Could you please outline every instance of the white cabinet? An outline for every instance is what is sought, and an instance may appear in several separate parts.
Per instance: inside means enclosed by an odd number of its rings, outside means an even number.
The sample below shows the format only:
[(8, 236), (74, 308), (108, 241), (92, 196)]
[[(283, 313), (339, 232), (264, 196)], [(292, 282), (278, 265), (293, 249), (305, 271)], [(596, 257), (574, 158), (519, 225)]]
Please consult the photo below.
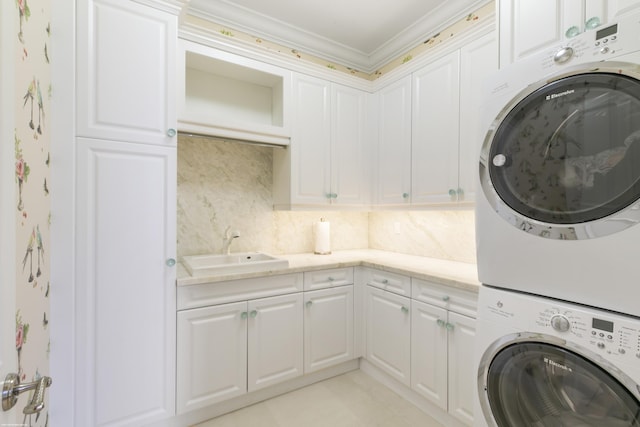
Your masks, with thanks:
[(460, 88), (459, 84), (460, 64), (460, 52), (456, 50), (413, 73), (412, 82), (412, 146), (411, 167), (412, 179), (411, 204), (432, 204), (456, 202), (458, 193), (458, 157)]
[(453, 327), (448, 333), (448, 413), (469, 426), (473, 425), (475, 392), (477, 394), (477, 375), (469, 356), (474, 354), (475, 348), (476, 324), (475, 319), (453, 312), (449, 312), (448, 322)]
[(409, 205), (411, 189), (411, 76), (407, 76), (378, 91), (379, 118), (378, 125), (379, 129), (376, 164), (375, 170), (376, 196), (375, 203), (379, 205)]
[(302, 294), (298, 293), (249, 301), (248, 306), (249, 323), (248, 332), (248, 392), (253, 391), (302, 375), (303, 371), (303, 325)]
[(296, 73), (293, 80), (294, 118), (291, 145), (287, 150), (278, 150), (274, 152), (274, 203), (277, 208), (286, 208), (312, 206), (367, 205), (369, 201), (368, 159), (366, 145), (366, 117), (368, 96), (366, 92), (340, 85), (321, 79)]
[[(79, 138), (76, 157), (75, 260), (75, 351), (76, 425), (122, 426), (139, 426), (173, 416), (175, 403), (175, 294), (176, 148), (157, 145), (115, 142)], [(143, 393), (136, 387), (123, 387), (123, 379), (145, 385)]]
[(459, 133), (457, 167), (458, 172), (456, 194), (458, 202), (467, 203), (474, 203), (477, 189), (476, 185), (478, 173), (479, 154), (488, 128), (490, 119), (482, 109), (485, 102), (485, 88), (487, 78), (498, 70), (498, 53), (496, 32), (492, 32), (479, 38), (467, 44), (460, 49), (460, 78)]
[(180, 131), (220, 137), (261, 142), (278, 145), (288, 145), (290, 139), (291, 71), (186, 40), (179, 40), (177, 64), (178, 124)]
[(239, 302), (177, 312), (177, 413), (183, 413), (190, 410), (207, 406), (246, 393), (247, 385), (247, 302)]
[(422, 67), (406, 77), (383, 89), (378, 93), (380, 108), (378, 154), (376, 170), (376, 204), (381, 205), (408, 205), (412, 207), (467, 203), (474, 203), (478, 153), (486, 131), (485, 120), (481, 108), (485, 78), (498, 69), (496, 34), (492, 32), (480, 37)]
[(410, 386), (411, 380), (410, 374), (411, 346), (411, 321), (410, 312), (411, 302), (410, 298), (402, 296), (370, 286), (366, 286), (365, 295), (365, 304), (366, 344), (365, 357), (371, 363), (406, 386)]
[(440, 285), (413, 279), (412, 296), (411, 343), (411, 385), (412, 389), (465, 424), (471, 426), (473, 422), (474, 393), (476, 392), (476, 374), (470, 359), (474, 352), (475, 330), (475, 319), (469, 316), (475, 312), (476, 299), (462, 291), (447, 289)]
[(537, 53), (556, 49), (560, 47), (564, 41), (585, 31), (591, 30), (612, 20), (619, 14), (625, 13), (638, 7), (640, 2), (635, 0), (541, 0), (534, 2), (511, 0), (499, 0), (500, 62), (501, 68)]
[(175, 67), (177, 32), (177, 16), (130, 1), (94, 0), (78, 2), (77, 35), (77, 135), (118, 141), (168, 145), (175, 144), (176, 115), (175, 110)]
[(303, 371), (303, 332), (302, 293), (290, 294), (187, 310), (178, 312), (177, 399), (177, 412), (181, 413), (207, 406), (302, 375)]
[(354, 312), (353, 285), (348, 285), (327, 289), (304, 292), (304, 373), (308, 373), (354, 359)]

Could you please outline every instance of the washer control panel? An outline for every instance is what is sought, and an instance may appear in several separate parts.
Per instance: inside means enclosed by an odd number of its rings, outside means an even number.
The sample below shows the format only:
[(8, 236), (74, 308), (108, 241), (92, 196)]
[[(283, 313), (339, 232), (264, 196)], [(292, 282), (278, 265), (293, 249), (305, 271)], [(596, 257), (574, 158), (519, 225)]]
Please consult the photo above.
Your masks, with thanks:
[(526, 294), (483, 287), (480, 294), (478, 318), (507, 326), (511, 329), (555, 336), (584, 347), (608, 359), (631, 364), (640, 367), (640, 318), (566, 302)]

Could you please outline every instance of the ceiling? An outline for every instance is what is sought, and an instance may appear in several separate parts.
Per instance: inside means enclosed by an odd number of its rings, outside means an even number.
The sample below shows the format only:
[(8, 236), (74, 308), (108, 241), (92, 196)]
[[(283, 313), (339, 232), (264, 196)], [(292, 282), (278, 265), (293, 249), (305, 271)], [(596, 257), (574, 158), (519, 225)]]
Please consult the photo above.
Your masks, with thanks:
[(189, 0), (187, 13), (238, 30), (346, 66), (367, 72), (371, 72), (431, 37), (447, 26), (492, 0), (281, 0)]

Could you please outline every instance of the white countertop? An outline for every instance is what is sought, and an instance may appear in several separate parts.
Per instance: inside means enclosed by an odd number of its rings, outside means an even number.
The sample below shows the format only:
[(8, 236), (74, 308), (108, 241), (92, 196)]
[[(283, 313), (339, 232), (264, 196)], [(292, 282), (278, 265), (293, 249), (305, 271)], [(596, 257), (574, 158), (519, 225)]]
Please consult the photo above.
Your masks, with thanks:
[(289, 268), (256, 273), (231, 274), (193, 277), (181, 264), (178, 265), (177, 278), (177, 286), (185, 286), (249, 278), (284, 274), (315, 270), (357, 266), (363, 266), (410, 276), (420, 279), (434, 282), (474, 292), (478, 291), (480, 284), (477, 278), (477, 269), (475, 264), (465, 263), (370, 249), (337, 251), (329, 255), (316, 255), (311, 253), (287, 255), (280, 255), (276, 257), (288, 260)]

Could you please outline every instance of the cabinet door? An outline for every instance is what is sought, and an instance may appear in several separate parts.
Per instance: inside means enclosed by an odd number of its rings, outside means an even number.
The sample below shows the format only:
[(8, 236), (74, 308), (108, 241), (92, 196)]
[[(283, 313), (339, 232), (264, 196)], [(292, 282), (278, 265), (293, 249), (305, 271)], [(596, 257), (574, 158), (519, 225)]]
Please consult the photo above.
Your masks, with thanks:
[(354, 356), (354, 318), (353, 285), (304, 293), (305, 308), (304, 313), (304, 372), (308, 373), (351, 360)]
[(247, 302), (235, 303), (181, 311), (177, 315), (177, 412), (181, 413), (213, 404), (245, 393), (247, 388)]
[(417, 301), (412, 301), (411, 328), (411, 387), (418, 393), (432, 402), (445, 411), (447, 410), (447, 330), (445, 326), (447, 321), (447, 310)]
[[(122, 426), (139, 426), (172, 416), (175, 406), (175, 310), (176, 174), (176, 148), (131, 143), (125, 144), (87, 139), (82, 139), (77, 145), (75, 233), (76, 238), (75, 263), (75, 300), (76, 348), (75, 365), (77, 425)], [(123, 380), (141, 384), (143, 392), (139, 387), (123, 386)]]
[(328, 81), (298, 74), (294, 79), (294, 96), (295, 108), (291, 147), (291, 204), (330, 204), (330, 140), (331, 136), (330, 119), (330, 85)]
[[(554, 47), (564, 40), (565, 24), (565, 17), (564, 0), (539, 0), (534, 2), (514, 0), (500, 0), (499, 6), (500, 52), (500, 68), (527, 57), (537, 52)], [(577, 3), (582, 3), (582, 0), (568, 0)]]
[(330, 188), (332, 203), (340, 205), (363, 205), (369, 203), (369, 181), (367, 177), (365, 126), (365, 119), (367, 96), (366, 92), (332, 83), (331, 98), (332, 102), (331, 117), (331, 183)]
[(248, 306), (249, 317), (248, 330), (248, 391), (253, 391), (302, 375), (303, 371), (303, 328), (302, 293), (288, 295), (249, 301)]
[(456, 51), (439, 59), (413, 74), (412, 88), (413, 94), (412, 127), (412, 193), (411, 198), (412, 204), (450, 203), (457, 201), (458, 179), (459, 102), (459, 84), (460, 52)]
[(410, 350), (411, 346), (410, 325), (410, 299), (368, 286), (366, 290), (366, 358), (373, 364), (405, 385), (410, 387)]
[(129, 1), (92, 0), (78, 2), (77, 65), (77, 135), (122, 141), (167, 145), (175, 144), (176, 138), (168, 135), (167, 130), (176, 128), (175, 97), (175, 61), (177, 45), (177, 16)]
[(411, 191), (411, 76), (408, 76), (380, 90), (379, 95), (379, 135), (375, 175), (377, 174), (376, 203), (381, 205), (400, 204), (409, 204)]
[(449, 311), (449, 324), (452, 329), (449, 331), (448, 366), (448, 412), (453, 416), (468, 426), (473, 426), (473, 413), (475, 394), (477, 390), (476, 383), (477, 375), (472, 362), (475, 347), (476, 323), (475, 319), (455, 313)]
[(492, 32), (464, 46), (460, 51), (460, 120), (458, 183), (458, 202), (473, 203), (475, 198), (479, 153), (491, 118), (485, 116), (482, 107), (484, 100), (485, 80), (498, 69), (498, 55), (496, 33)]

